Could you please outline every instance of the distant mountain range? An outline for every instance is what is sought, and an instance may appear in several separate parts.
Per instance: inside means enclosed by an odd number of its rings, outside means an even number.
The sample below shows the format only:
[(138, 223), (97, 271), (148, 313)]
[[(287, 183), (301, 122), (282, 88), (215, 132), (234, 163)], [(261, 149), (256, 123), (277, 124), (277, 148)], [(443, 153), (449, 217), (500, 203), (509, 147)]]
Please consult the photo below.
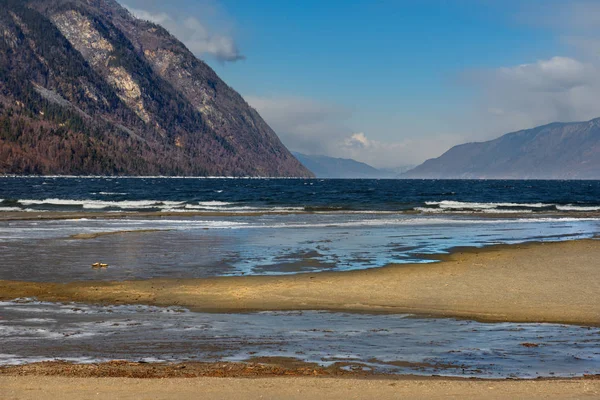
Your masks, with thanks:
[(159, 25), (135, 18), (114, 0), (0, 0), (0, 174), (210, 175), (312, 177), (312, 173), (295, 159), (257, 112), (247, 104), (241, 96), (221, 80), (209, 66), (197, 58), (178, 40)]
[(409, 167), (404, 167), (384, 169), (377, 169), (365, 163), (351, 159), (337, 158), (321, 155), (308, 155), (296, 152), (291, 153), (305, 166), (314, 173), (317, 178), (348, 179), (356, 179), (365, 178), (372, 179), (395, 178)]
[(401, 175), (400, 178), (469, 179), (600, 179), (600, 118), (585, 122), (563, 123), (554, 123), (526, 130), (510, 133), (491, 141), (458, 145), (452, 148), (438, 158), (428, 160), (415, 168)]

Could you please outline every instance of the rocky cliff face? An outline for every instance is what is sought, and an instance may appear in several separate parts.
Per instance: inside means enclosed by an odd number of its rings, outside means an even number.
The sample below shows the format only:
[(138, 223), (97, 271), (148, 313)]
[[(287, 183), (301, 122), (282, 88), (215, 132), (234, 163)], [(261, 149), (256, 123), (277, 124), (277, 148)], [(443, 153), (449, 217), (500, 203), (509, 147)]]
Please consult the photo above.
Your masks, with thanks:
[(289, 176), (308, 177), (313, 175), (293, 157), (255, 110), (217, 76), (211, 68), (188, 51), (185, 46), (160, 26), (137, 19), (113, 0), (0, 0), (0, 173), (47, 173), (173, 175)]
[(491, 141), (479, 143), (468, 143), (454, 147), (438, 158), (430, 160), (400, 176), (404, 178), (497, 179), (600, 179), (600, 118), (586, 122), (566, 123), (555, 123), (527, 130), (510, 133)]

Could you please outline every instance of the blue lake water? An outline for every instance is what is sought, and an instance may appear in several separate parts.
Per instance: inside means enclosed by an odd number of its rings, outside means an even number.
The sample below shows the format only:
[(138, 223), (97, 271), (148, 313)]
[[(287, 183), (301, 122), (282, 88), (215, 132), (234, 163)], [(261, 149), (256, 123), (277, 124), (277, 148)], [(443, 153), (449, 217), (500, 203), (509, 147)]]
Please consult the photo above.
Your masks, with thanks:
[(124, 210), (157, 211), (161, 210), (200, 211), (248, 211), (252, 210), (275, 211), (400, 211), (425, 210), (433, 212), (456, 211), (600, 211), (600, 181), (581, 181), (439, 180), (360, 180), (242, 179), (167, 178), (37, 177), (0, 177), (0, 210), (38, 210), (77, 211)]

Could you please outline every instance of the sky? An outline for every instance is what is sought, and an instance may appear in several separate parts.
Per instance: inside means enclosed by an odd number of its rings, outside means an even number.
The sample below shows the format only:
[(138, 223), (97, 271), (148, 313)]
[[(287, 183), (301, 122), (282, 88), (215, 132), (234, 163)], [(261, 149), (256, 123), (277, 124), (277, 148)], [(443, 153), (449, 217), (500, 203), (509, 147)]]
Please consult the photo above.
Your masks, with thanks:
[(466, 142), (490, 140), (502, 134), (558, 121), (580, 121), (600, 117), (600, 2), (584, 0), (421, 0), (172, 0), (168, 2), (148, 0), (118, 0), (136, 16), (159, 23), (184, 42), (191, 51), (211, 66), (227, 84), (239, 92), (265, 119), (289, 149), (305, 153), (352, 158), (383, 169), (418, 164), (429, 158), (437, 157), (454, 145)]

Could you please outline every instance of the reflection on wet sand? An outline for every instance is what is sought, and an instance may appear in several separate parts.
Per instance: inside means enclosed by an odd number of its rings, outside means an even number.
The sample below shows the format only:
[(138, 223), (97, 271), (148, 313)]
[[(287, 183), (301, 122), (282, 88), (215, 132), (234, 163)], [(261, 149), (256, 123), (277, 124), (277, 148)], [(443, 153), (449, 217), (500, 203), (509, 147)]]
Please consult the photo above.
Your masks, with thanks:
[[(143, 218), (0, 222), (0, 279), (63, 282), (86, 280), (124, 280), (158, 278), (201, 278), (238, 275), (281, 275), (308, 272), (361, 270), (393, 264), (429, 263), (456, 247), (480, 247), (504, 243), (517, 243), (531, 241), (558, 241), (592, 238), (600, 232), (600, 220), (539, 218), (535, 220), (505, 219), (495, 221), (462, 217), (404, 217), (381, 215), (338, 215), (274, 216), (264, 217), (147, 219)], [(99, 259), (112, 266), (110, 274), (95, 273), (87, 267)]]

